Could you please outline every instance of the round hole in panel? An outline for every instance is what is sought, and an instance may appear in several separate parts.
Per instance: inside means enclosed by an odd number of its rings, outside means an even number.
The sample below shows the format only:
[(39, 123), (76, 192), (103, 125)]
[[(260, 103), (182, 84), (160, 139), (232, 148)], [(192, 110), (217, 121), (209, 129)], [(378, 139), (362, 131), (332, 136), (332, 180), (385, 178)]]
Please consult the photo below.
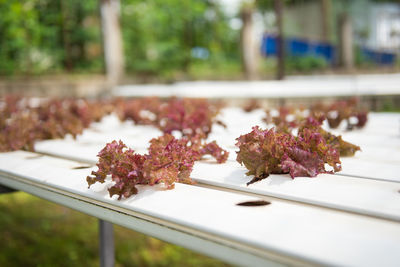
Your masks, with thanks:
[(259, 206), (263, 206), (270, 205), (271, 203), (267, 201), (263, 200), (257, 200), (253, 201), (247, 201), (238, 203), (235, 205), (242, 206), (252, 207)]

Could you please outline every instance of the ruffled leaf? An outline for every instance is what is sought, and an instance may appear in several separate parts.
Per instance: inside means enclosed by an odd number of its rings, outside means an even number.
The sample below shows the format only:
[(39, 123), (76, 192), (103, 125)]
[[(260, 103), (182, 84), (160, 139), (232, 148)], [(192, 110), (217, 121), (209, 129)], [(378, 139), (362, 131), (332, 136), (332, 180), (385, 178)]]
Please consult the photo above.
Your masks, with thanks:
[(318, 154), (314, 152), (314, 153), (297, 148), (291, 148), (282, 158), (281, 165), (283, 172), (288, 172), (292, 178), (299, 177), (314, 177), (321, 173), (325, 172), (324, 161), (320, 158)]
[(119, 195), (118, 199), (127, 198), (138, 192), (135, 185), (153, 185), (162, 183), (169, 189), (173, 189), (176, 182), (191, 184), (195, 183), (190, 177), (195, 161), (200, 160), (204, 154), (211, 154), (216, 157), (218, 162), (223, 162), (228, 157), (228, 152), (224, 151), (214, 142), (207, 144), (199, 138), (195, 140), (187, 138), (176, 139), (171, 134), (166, 134), (150, 141), (149, 153), (146, 155), (139, 155), (132, 150), (127, 148), (121, 141), (108, 143), (98, 154), (99, 160), (97, 164), (98, 170), (92, 172), (92, 175), (87, 177), (88, 187), (97, 182), (104, 183), (107, 176), (110, 175), (115, 184), (109, 188), (110, 196)]
[(301, 136), (295, 137), (289, 133), (280, 132), (276, 132), (274, 128), (268, 130), (262, 130), (256, 125), (249, 134), (243, 135), (236, 139), (239, 150), (237, 153), (237, 161), (243, 165), (248, 169), (247, 175), (253, 175), (254, 177), (248, 184), (261, 180), (267, 177), (271, 174), (276, 174), (289, 173), (292, 178), (302, 176), (314, 177), (319, 173), (326, 173), (325, 163), (331, 165), (336, 172), (341, 169), (338, 151), (333, 147), (327, 143), (320, 133), (304, 129)]

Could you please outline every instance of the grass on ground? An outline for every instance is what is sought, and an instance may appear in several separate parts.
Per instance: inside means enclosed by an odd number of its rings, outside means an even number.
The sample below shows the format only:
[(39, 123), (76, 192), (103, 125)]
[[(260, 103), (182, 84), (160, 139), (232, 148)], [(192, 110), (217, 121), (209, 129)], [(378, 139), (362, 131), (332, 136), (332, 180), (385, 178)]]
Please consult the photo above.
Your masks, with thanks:
[[(98, 222), (96, 218), (81, 213), (22, 192), (0, 195), (0, 234), (1, 238), (0, 247), (0, 266), (99, 266), (98, 249)], [(195, 253), (191, 251), (150, 237), (119, 226), (115, 226), (116, 266), (228, 266), (222, 262)]]

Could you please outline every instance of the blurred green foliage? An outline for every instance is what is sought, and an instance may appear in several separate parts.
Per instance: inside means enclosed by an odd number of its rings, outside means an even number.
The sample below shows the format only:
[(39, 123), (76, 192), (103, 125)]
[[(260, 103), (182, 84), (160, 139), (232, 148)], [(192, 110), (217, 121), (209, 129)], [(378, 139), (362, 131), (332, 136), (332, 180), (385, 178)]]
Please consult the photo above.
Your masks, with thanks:
[[(240, 46), (240, 29), (230, 27), (231, 18), (225, 15), (218, 1), (212, 0), (121, 0), (121, 21), (127, 73), (144, 81), (156, 81), (152, 78), (158, 78), (162, 81), (169, 81), (187, 79), (232, 79), (243, 78), (241, 67)], [(0, 0), (0, 75), (16, 75), (49, 74), (70, 72), (89, 73), (102, 73), (104, 68), (99, 10), (100, 0)], [(288, 73), (300, 72), (305, 73), (319, 69), (324, 70), (328, 66), (322, 58), (304, 57), (302, 58), (286, 58), (285, 63)], [(248, 5), (262, 13), (269, 12), (274, 8), (274, 0), (264, 0), (262, 1), (245, 1)], [(262, 59), (260, 72), (267, 76), (276, 70), (267, 59)], [(376, 67), (372, 63), (365, 60), (358, 49), (356, 52), (356, 67)], [(285, 7), (300, 5), (313, 0), (283, 0)], [(375, 0), (372, 2), (387, 2), (387, 0)], [(344, 6), (349, 4), (345, 1), (339, 1)], [(357, 33), (363, 37), (367, 32)]]
[[(177, 73), (188, 73), (192, 66), (198, 64), (202, 65), (206, 63), (212, 68), (228, 60), (240, 62), (238, 44), (239, 32), (230, 28), (228, 22), (219, 5), (210, 0), (188, 0), (184, 1), (174, 0), (123, 0), (121, 4), (121, 18), (127, 71), (143, 75), (150, 75), (173, 76)], [(0, 0), (0, 75), (21, 74), (35, 74), (59, 72), (101, 72), (103, 68), (103, 59), (101, 43), (101, 33), (98, 0), (72, 0), (66, 1), (56, 0)]]
[(381, 112), (400, 112), (400, 99), (397, 97), (383, 97), (381, 103), (382, 101), (381, 106), (378, 106), (378, 111)]
[[(0, 234), (1, 238), (0, 247), (0, 265), (9, 267), (20, 266), (99, 266), (97, 219), (56, 204), (38, 198), (22, 192), (0, 195)], [(191, 251), (144, 235), (119, 226), (115, 226), (115, 237), (116, 267), (121, 266), (229, 266), (219, 261), (197, 254)]]
[(88, 48), (100, 45), (100, 30), (97, 22), (97, 1), (83, 1), (75, 0), (63, 1), (41, 0), (0, 0), (0, 74), (34, 74), (46, 72), (62, 71), (101, 69), (101, 51), (99, 47), (97, 53), (91, 54)]
[(122, 2), (122, 23), (127, 71), (145, 74), (160, 74), (167, 77), (172, 77), (179, 73), (188, 73), (190, 68), (197, 64), (202, 65), (206, 64), (211, 68), (230, 60), (240, 61), (238, 44), (239, 32), (231, 29), (228, 24), (228, 18), (224, 15), (216, 1), (192, 0), (181, 1), (177, 0), (151, 0), (147, 1), (137, 0), (127, 0)]
[(290, 73), (299, 72), (309, 72), (317, 70), (322, 70), (327, 69), (329, 65), (327, 61), (323, 57), (311, 56), (303, 56), (301, 57), (288, 57), (285, 61), (285, 66), (286, 70)]

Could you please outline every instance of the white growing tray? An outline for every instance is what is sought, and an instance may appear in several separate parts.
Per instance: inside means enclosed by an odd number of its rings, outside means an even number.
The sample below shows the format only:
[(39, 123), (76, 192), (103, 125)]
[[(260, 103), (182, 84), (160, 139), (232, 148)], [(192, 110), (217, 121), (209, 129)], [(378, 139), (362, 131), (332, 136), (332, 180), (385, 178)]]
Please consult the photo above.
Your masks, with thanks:
[[(126, 200), (118, 201), (109, 197), (106, 188), (112, 181), (87, 189), (86, 176), (95, 169), (96, 155), (107, 142), (120, 139), (139, 153), (145, 153), (150, 139), (161, 135), (160, 131), (150, 126), (136, 126), (129, 122), (122, 123), (112, 116), (105, 118), (100, 123), (96, 123), (75, 140), (71, 138), (38, 142), (35, 147), (39, 154), (20, 151), (0, 154), (0, 183), (15, 188), (28, 192), (86, 213), (235, 264), (257, 266), (288, 264), (294, 265), (398, 266), (400, 262), (400, 166), (399, 150), (400, 146), (399, 128), (400, 114), (371, 114), (369, 123), (365, 129), (351, 132), (337, 130), (344, 138), (361, 146), (363, 152), (357, 152), (356, 157), (342, 159), (343, 171), (336, 175), (321, 174), (314, 178), (297, 178), (293, 180), (287, 175), (272, 175), (260, 182), (246, 186), (250, 178), (245, 175), (246, 170), (235, 161), (235, 138), (250, 131), (253, 125), (267, 126), (262, 122), (263, 111), (245, 113), (238, 109), (225, 109), (220, 117), (228, 126), (227, 130), (217, 126), (209, 139), (216, 139), (219, 144), (231, 152), (228, 162), (220, 165), (209, 161), (196, 162), (192, 176), (199, 184), (192, 186), (177, 183), (175, 190), (166, 190), (161, 187), (139, 186), (139, 193)], [(239, 207), (237, 203), (254, 199), (263, 199), (269, 201), (270, 205), (259, 207)], [(90, 168), (74, 169), (90, 164)]]
[(272, 204), (260, 207), (242, 207), (235, 204), (245, 201), (253, 200), (258, 198), (237, 192), (231, 192), (181, 184), (176, 184), (175, 190), (166, 190), (160, 186), (140, 186), (138, 194), (128, 199), (120, 201), (109, 197), (106, 188), (111, 182), (88, 189), (85, 179), (92, 169), (74, 169), (82, 163), (20, 151), (0, 154), (1, 183), (15, 187), (87, 213), (157, 237), (239, 265), (263, 266), (278, 263), (296, 265), (379, 266), (396, 266), (400, 260), (400, 242), (400, 227), (397, 222), (358, 215), (346, 212), (272, 198), (265, 198)]

